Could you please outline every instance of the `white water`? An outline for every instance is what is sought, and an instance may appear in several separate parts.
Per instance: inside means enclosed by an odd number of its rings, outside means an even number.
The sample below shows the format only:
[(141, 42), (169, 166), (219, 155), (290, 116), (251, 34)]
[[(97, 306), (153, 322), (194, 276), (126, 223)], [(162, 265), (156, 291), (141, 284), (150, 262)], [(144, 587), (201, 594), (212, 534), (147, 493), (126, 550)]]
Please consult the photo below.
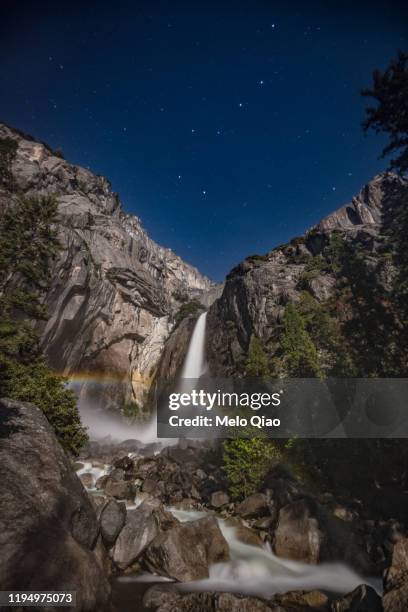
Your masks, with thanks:
[[(309, 590), (317, 589), (339, 593), (348, 593), (362, 583), (370, 584), (381, 593), (380, 581), (368, 580), (359, 575), (352, 569), (341, 563), (325, 563), (318, 565), (310, 565), (281, 558), (274, 555), (268, 547), (261, 548), (242, 543), (237, 537), (235, 528), (227, 525), (222, 519), (218, 519), (219, 526), (230, 548), (230, 561), (211, 565), (209, 578), (191, 583), (180, 585), (183, 590), (212, 590), (234, 592), (269, 597), (276, 593), (302, 589)], [(197, 520), (203, 516), (203, 512), (191, 511), (181, 511), (169, 508), (176, 518), (182, 522)]]
[(78, 477), (89, 472), (92, 476), (92, 490), (94, 490), (96, 482), (101, 476), (108, 474), (111, 468), (106, 463), (103, 468), (94, 466), (91, 462), (84, 462), (83, 467), (76, 471)]
[(195, 325), (188, 349), (184, 364), (182, 371), (181, 378), (186, 379), (198, 379), (205, 371), (206, 366), (205, 355), (205, 340), (206, 320), (207, 312), (203, 312), (199, 317)]

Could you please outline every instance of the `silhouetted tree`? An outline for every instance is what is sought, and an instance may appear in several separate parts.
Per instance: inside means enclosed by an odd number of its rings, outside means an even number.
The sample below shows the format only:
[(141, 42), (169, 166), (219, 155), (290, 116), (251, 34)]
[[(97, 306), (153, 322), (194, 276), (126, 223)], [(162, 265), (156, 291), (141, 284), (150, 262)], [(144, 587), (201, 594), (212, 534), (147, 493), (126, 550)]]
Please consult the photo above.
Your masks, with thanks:
[(393, 158), (388, 168), (396, 170), (401, 174), (407, 172), (408, 168), (408, 55), (399, 51), (397, 59), (392, 61), (385, 71), (375, 70), (373, 74), (373, 88), (363, 90), (361, 95), (373, 98), (377, 102), (377, 106), (371, 106), (366, 109), (367, 116), (363, 124), (364, 131), (372, 129), (377, 133), (384, 132), (389, 135), (389, 142), (382, 152), (382, 158), (392, 153), (397, 153), (397, 157)]

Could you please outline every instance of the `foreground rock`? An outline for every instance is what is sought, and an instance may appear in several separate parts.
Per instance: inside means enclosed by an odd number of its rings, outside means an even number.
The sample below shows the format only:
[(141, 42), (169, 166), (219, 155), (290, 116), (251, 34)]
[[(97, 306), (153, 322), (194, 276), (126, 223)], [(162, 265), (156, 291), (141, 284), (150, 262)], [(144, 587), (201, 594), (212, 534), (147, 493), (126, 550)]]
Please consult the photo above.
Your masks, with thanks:
[(315, 500), (311, 498), (304, 498), (291, 503), (280, 509), (278, 523), (275, 533), (274, 546), (275, 553), (279, 556), (314, 564), (324, 561), (335, 561), (342, 560), (364, 574), (369, 576), (373, 571), (373, 567), (365, 548), (362, 538), (345, 522), (330, 514)]
[[(184, 594), (179, 592), (174, 585), (155, 585), (146, 592), (143, 602), (145, 607), (160, 612), (296, 612), (327, 612), (331, 610), (328, 596), (318, 591), (305, 592), (301, 590), (277, 595), (268, 601), (257, 597), (228, 593), (203, 592)], [(359, 612), (364, 612), (362, 607)]]
[(161, 530), (169, 527), (175, 524), (176, 520), (167, 512), (163, 508), (160, 502), (154, 499), (150, 499), (143, 502), (138, 508), (127, 512), (126, 523), (120, 532), (113, 549), (113, 559), (118, 568), (124, 570), (135, 562), (141, 555), (149, 545), (159, 534)]
[(77, 611), (108, 610), (110, 588), (105, 572), (106, 557), (99, 538), (99, 528), (94, 508), (88, 496), (41, 410), (32, 405), (3, 399), (0, 403), (0, 478), (2, 490), (0, 498), (0, 581), (2, 590), (75, 590), (77, 594)]
[(391, 565), (386, 573), (384, 582), (385, 592), (383, 599), (383, 605), (385, 612), (402, 612), (408, 610), (408, 538), (404, 538), (397, 542), (394, 547)]
[(151, 571), (179, 581), (185, 582), (207, 578), (209, 574), (209, 565), (216, 563), (229, 560), (229, 547), (219, 528), (217, 521), (214, 517), (206, 517), (193, 522), (180, 523), (161, 534), (154, 540), (148, 549), (144, 558), (146, 564)]
[(332, 612), (382, 612), (383, 609), (381, 599), (374, 589), (366, 585), (361, 585), (342, 598), (337, 600), (332, 603)]

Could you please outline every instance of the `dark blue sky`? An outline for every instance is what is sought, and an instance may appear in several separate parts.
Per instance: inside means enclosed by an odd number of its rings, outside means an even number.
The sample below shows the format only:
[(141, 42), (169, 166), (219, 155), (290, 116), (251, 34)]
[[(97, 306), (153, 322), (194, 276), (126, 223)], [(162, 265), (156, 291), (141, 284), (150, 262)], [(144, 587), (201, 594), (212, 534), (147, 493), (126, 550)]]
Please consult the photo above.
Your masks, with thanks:
[(221, 279), (231, 267), (250, 254), (265, 252), (301, 232), (356, 193), (362, 184), (386, 166), (377, 158), (383, 142), (382, 137), (364, 136), (360, 126), (367, 101), (360, 98), (359, 89), (370, 84), (372, 69), (386, 66), (399, 48), (407, 50), (408, 18), (404, 3), (395, 1), (313, 2), (204, 1), (128, 2), (79, 1), (61, 2), (2, 0), (0, 11), (0, 118), (62, 150), (67, 159), (108, 177), (121, 198), (126, 211), (137, 214), (152, 237), (172, 249), (214, 279)]

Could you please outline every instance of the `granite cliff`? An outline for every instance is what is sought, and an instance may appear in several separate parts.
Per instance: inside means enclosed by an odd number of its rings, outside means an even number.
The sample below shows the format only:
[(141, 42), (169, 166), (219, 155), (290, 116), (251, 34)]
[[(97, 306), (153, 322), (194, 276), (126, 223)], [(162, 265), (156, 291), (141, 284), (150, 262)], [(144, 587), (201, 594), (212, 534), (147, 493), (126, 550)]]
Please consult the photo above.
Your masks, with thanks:
[(52, 282), (44, 298), (50, 317), (39, 329), (42, 345), (52, 367), (67, 376), (79, 379), (81, 398), (114, 407), (129, 402), (143, 404), (166, 339), (174, 324), (174, 317), (184, 302), (197, 299), (207, 306), (217, 297), (219, 287), (168, 249), (157, 244), (146, 233), (139, 218), (125, 213), (118, 196), (112, 191), (108, 180), (84, 168), (70, 164), (46, 145), (0, 122), (0, 141), (8, 143), (13, 140), (17, 145), (3, 165), (8, 163), (10, 177), (0, 185), (0, 213), (18, 197), (51, 195), (57, 197), (59, 217), (59, 239), (62, 247), (52, 272)]
[[(330, 300), (334, 303), (341, 273), (333, 266), (327, 265), (325, 257), (334, 235), (349, 245), (351, 254), (358, 253), (372, 276), (371, 280), (383, 294), (383, 302), (392, 301), (391, 295), (392, 285), (398, 272), (392, 252), (396, 242), (395, 231), (398, 221), (398, 213), (405, 208), (408, 198), (408, 182), (405, 178), (387, 173), (374, 177), (351, 201), (323, 219), (302, 236), (293, 239), (287, 244), (275, 248), (264, 255), (255, 255), (247, 258), (229, 273), (221, 297), (211, 306), (207, 319), (207, 352), (211, 370), (216, 375), (231, 375), (244, 372), (251, 337), (256, 336), (261, 342), (266, 352), (272, 357), (278, 343), (277, 329), (281, 329), (287, 304), (297, 304), (305, 290), (319, 304), (328, 305)], [(350, 292), (354, 290), (348, 278), (342, 282)], [(337, 313), (339, 318), (352, 317), (353, 313)], [(372, 294), (377, 289), (372, 285)]]

